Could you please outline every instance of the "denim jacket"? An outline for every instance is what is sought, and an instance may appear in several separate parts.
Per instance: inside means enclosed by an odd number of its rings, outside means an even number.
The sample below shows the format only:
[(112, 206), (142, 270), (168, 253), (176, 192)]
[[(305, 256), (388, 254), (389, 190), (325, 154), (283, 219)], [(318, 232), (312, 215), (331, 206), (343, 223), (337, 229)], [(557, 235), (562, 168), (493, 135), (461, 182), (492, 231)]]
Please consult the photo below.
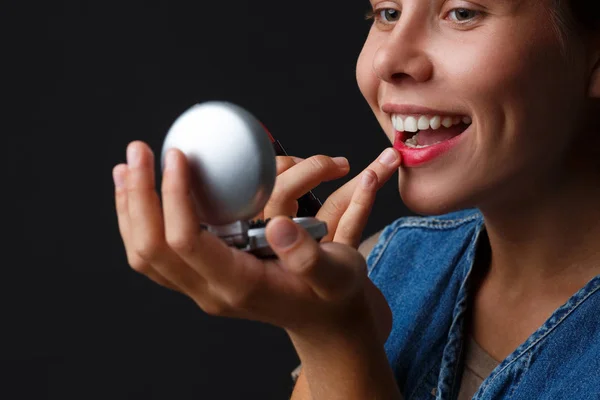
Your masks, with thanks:
[[(476, 210), (467, 210), (436, 217), (403, 217), (388, 225), (382, 232), (377, 243), (367, 258), (369, 276), (386, 298), (393, 313), (393, 328), (384, 347), (405, 400), (456, 399), (462, 375), (462, 354), (465, 343), (464, 323), (469, 296), (469, 280), (478, 243), (487, 239), (482, 215)], [(498, 366), (482, 384), (472, 399), (600, 399), (600, 276), (596, 276), (553, 313), (548, 320)]]

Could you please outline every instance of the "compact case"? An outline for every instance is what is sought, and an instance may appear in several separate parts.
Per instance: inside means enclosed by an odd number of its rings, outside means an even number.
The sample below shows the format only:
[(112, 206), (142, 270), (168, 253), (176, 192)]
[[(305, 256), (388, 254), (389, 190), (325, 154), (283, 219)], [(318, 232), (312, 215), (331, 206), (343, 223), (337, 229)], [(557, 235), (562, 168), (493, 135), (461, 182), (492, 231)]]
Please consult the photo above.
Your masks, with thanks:
[[(164, 168), (164, 157), (168, 149), (177, 148), (186, 155), (192, 178), (191, 191), (202, 226), (221, 238), (229, 245), (254, 254), (259, 257), (270, 257), (274, 255), (265, 238), (265, 227), (269, 220), (250, 220), (263, 209), (271, 195), (276, 179), (276, 155), (287, 155), (281, 145), (251, 113), (232, 103), (214, 101), (195, 105), (178, 117), (169, 130), (164, 141), (161, 154), (161, 168)], [(327, 233), (327, 225), (314, 217), (321, 204), (311, 191), (298, 199), (299, 206), (298, 217), (290, 217), (314, 238), (320, 241)]]

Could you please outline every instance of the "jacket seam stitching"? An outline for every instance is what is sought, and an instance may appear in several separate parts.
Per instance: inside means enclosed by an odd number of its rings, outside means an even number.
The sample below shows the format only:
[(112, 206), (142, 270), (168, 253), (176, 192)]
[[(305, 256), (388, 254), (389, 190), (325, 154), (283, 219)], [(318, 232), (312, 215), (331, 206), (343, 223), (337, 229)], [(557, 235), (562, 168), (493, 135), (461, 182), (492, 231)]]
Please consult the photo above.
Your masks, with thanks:
[(429, 217), (424, 218), (422, 217), (410, 217), (398, 223), (397, 228), (404, 228), (419, 227), (426, 228), (437, 229), (444, 228), (442, 229), (458, 227), (466, 223), (471, 222), (482, 218), (479, 214), (474, 214), (467, 217), (458, 219), (448, 219), (450, 220), (437, 219)]
[(524, 349), (512, 360), (494, 375), (485, 385), (481, 387), (481, 391), (477, 398), (481, 398), (485, 393), (490, 386), (504, 371), (515, 363), (520, 359), (526, 355), (536, 345), (543, 340), (553, 331), (569, 316), (582, 304), (590, 297), (600, 289), (600, 285), (599, 285), (584, 296), (569, 310), (551, 327), (543, 334)]
[(376, 255), (375, 259), (373, 262), (372, 267), (368, 275), (370, 278), (370, 276), (375, 270), (379, 265), (379, 262), (390, 242), (396, 234), (398, 230), (401, 227), (397, 226), (396, 226), (386, 239), (381, 245), (381, 247)]
[[(456, 228), (460, 227), (467, 223), (480, 219), (480, 214), (474, 214), (464, 218), (448, 220), (433, 219), (418, 217), (410, 217), (402, 222), (402, 218), (396, 225), (392, 225), (393, 229), (388, 235), (384, 242), (378, 245), (379, 249), (375, 249), (377, 252), (373, 261), (372, 266), (368, 274), (369, 278), (379, 266), (379, 261), (388, 247), (391, 241), (400, 229), (413, 228), (419, 228), (435, 230), (443, 229)], [(432, 221), (436, 224), (431, 224)]]
[(435, 361), (427, 371), (418, 381), (417, 384), (410, 395), (411, 396), (408, 396), (406, 400), (411, 400), (415, 398), (414, 396), (418, 393), (418, 391), (423, 385), (425, 380), (433, 373), (440, 368), (441, 364), (440, 362)]

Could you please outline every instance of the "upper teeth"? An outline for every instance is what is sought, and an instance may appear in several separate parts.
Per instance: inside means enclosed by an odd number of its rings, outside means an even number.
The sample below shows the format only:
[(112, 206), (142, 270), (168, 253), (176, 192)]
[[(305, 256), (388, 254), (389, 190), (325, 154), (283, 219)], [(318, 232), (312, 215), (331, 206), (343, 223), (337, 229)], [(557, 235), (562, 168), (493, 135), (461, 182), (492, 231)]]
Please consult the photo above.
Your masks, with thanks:
[(443, 117), (439, 116), (430, 116), (426, 115), (416, 116), (409, 116), (397, 114), (392, 114), (392, 123), (396, 131), (403, 132), (405, 131), (410, 132), (416, 132), (420, 130), (432, 129), (435, 130), (443, 126), (447, 128), (460, 123), (471, 124), (472, 121), (470, 117), (466, 116), (462, 117), (458, 116), (447, 116)]

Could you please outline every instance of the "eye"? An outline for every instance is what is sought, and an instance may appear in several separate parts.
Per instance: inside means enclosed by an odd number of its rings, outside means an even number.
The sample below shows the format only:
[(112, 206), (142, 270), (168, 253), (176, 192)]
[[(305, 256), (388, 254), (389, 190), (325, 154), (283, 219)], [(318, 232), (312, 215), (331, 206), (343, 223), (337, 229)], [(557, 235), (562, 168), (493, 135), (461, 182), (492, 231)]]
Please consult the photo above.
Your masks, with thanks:
[(365, 19), (372, 19), (380, 23), (390, 25), (388, 24), (393, 24), (399, 20), (401, 12), (393, 8), (381, 8), (383, 9), (378, 9), (368, 12)]
[(398, 10), (391, 8), (385, 8), (387, 9), (378, 10), (378, 15), (380, 20), (386, 23), (391, 23), (399, 21), (400, 13)]
[(457, 8), (452, 10), (448, 13), (448, 17), (454, 22), (459, 23), (465, 23), (470, 22), (475, 19), (481, 16), (481, 12), (479, 11), (463, 8)]

